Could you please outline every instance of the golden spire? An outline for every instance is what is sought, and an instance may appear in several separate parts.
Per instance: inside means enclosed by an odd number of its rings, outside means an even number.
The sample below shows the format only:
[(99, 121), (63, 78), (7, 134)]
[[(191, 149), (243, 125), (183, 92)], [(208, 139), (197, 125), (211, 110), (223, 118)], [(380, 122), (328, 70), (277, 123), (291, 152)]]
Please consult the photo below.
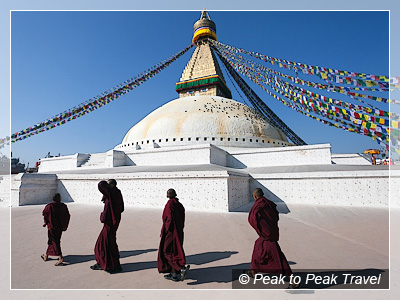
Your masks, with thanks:
[(214, 22), (210, 19), (208, 12), (204, 9), (201, 14), (201, 16), (199, 20), (194, 24), (193, 36), (192, 43), (197, 43), (197, 41), (208, 38), (210, 38), (214, 40), (217, 40), (216, 31), (216, 26)]

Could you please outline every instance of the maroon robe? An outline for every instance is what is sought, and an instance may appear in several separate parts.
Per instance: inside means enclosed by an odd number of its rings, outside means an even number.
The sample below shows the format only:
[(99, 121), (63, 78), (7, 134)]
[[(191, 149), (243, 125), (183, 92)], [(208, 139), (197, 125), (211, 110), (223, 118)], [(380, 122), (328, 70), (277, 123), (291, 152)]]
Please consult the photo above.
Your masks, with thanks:
[(171, 272), (172, 268), (179, 272), (186, 263), (185, 253), (183, 247), (184, 231), (183, 233), (185, 218), (185, 210), (182, 204), (175, 198), (169, 200), (165, 206), (162, 217), (163, 223), (161, 230), (161, 237), (158, 254), (158, 269), (159, 273), (166, 273)]
[(48, 229), (48, 247), (45, 255), (52, 256), (62, 256), (61, 245), (60, 247), (62, 231), (66, 231), (69, 225), (70, 215), (67, 206), (63, 203), (54, 201), (48, 204), (47, 204), (42, 213), (44, 219), (44, 223), (43, 228), (47, 225)]
[(102, 201), (104, 202), (104, 209), (100, 216), (100, 220), (104, 225), (102, 230), (99, 235), (94, 249), (96, 262), (100, 265), (103, 270), (114, 270), (120, 266), (119, 258), (120, 258), (118, 246), (116, 240), (116, 234), (121, 218), (121, 214), (124, 210), (124, 204), (122, 195), (120, 191), (117, 187), (111, 189), (108, 185), (106, 181), (101, 181), (98, 185), (98, 189), (103, 195)]
[(279, 232), (278, 223), (279, 217), (275, 203), (263, 197), (256, 200), (249, 214), (248, 220), (250, 224), (256, 231), (259, 237), (255, 242), (251, 264), (251, 270), (264, 273), (278, 273), (289, 276), (293, 273), (278, 243), (279, 237)]

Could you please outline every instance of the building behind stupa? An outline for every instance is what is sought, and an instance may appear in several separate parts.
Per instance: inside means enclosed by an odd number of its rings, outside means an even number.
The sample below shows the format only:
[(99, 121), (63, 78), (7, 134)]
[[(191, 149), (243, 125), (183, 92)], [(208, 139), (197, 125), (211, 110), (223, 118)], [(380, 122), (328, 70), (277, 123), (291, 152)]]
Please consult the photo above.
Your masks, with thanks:
[[(330, 144), (294, 146), (282, 132), (269, 123), (265, 117), (254, 109), (233, 99), (216, 57), (206, 39), (217, 39), (216, 26), (204, 10), (194, 26), (193, 42), (196, 47), (175, 88), (179, 97), (156, 109), (128, 130), (121, 143), (106, 153), (77, 153), (73, 155), (40, 159), (39, 174), (19, 174), (12, 183), (12, 205), (47, 203), (54, 192), (60, 192), (64, 201), (100, 204), (100, 196), (97, 190), (97, 182), (104, 179), (113, 178), (117, 180), (127, 206), (162, 207), (165, 203), (165, 191), (174, 187), (186, 209), (218, 211), (233, 211), (252, 201), (251, 193), (254, 188), (261, 187), (269, 198), (278, 204), (280, 211), (287, 211), (286, 204), (295, 203), (310, 204), (388, 206), (388, 168), (370, 167), (368, 160), (358, 154), (331, 156)], [(361, 189), (369, 185), (368, 192)]]

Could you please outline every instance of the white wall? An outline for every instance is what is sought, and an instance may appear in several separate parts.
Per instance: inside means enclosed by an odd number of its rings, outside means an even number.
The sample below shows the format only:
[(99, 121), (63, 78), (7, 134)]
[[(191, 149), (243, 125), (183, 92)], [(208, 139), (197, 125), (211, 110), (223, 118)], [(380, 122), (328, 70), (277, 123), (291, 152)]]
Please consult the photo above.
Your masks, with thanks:
[[(45, 203), (56, 190), (62, 194), (64, 200), (85, 203), (100, 204), (101, 195), (97, 190), (97, 181), (113, 177), (119, 182), (118, 186), (123, 191), (127, 205), (149, 207), (162, 207), (165, 203), (164, 197), (167, 189), (175, 188), (187, 208), (214, 211), (225, 211), (232, 210), (250, 201), (252, 189), (262, 186), (269, 198), (278, 204), (278, 209), (284, 213), (287, 209), (286, 204), (336, 205), (371, 206), (387, 207), (389, 200), (389, 171), (365, 167), (361, 168), (341, 167), (341, 172), (331, 164), (330, 144), (257, 149), (231, 148), (221, 149), (213, 145), (205, 144), (180, 147), (159, 148), (148, 150), (137, 150), (126, 153), (112, 150), (107, 153), (107, 163), (115, 166), (123, 163), (141, 166), (172, 166), (168, 172), (149, 172), (143, 171), (135, 173), (134, 168), (128, 173), (120, 173), (110, 167), (110, 172), (106, 169), (98, 170), (106, 174), (58, 174), (58, 181), (53, 177), (47, 177), (43, 174), (26, 174), (12, 183), (12, 201), (21, 205), (28, 204)], [(173, 171), (175, 165), (207, 165), (211, 163), (238, 168), (238, 171), (207, 171), (207, 167), (199, 171)], [(391, 187), (392, 187), (391, 199), (393, 207), (400, 207), (400, 169), (392, 171)], [(84, 158), (83, 154), (64, 158), (66, 162), (75, 160), (76, 164)], [(63, 158), (46, 159), (53, 169), (60, 162)], [(269, 166), (293, 166), (284, 172), (279, 168)], [(303, 172), (299, 171), (302, 165), (321, 165), (317, 167), (303, 167)], [(265, 171), (258, 167), (266, 167)]]
[(56, 157), (48, 158), (41, 158), (38, 172), (40, 173), (56, 171), (63, 170), (72, 170), (77, 168), (78, 167), (88, 159), (89, 155), (90, 154), (75, 153), (77, 154), (72, 155)]
[[(400, 208), (400, 170), (398, 166), (389, 166), (391, 167), (390, 172), (390, 204), (391, 208)], [(395, 168), (397, 169), (395, 171), (394, 167)]]
[(22, 173), (20, 173), (14, 177), (11, 183), (11, 206), (18, 206), (36, 204), (42, 204), (51, 202), (54, 195), (57, 191), (57, 176), (54, 174), (23, 173)]
[(331, 161), (336, 164), (359, 165), (371, 165), (372, 163), (370, 154), (368, 157), (368, 155), (356, 153), (357, 154), (332, 154)]
[[(127, 206), (152, 207), (163, 207), (165, 203), (165, 193), (170, 188), (174, 188), (187, 209), (192, 210), (215, 211), (231, 211), (252, 200), (251, 193), (255, 187), (261, 187), (268, 198), (277, 203), (279, 211), (287, 212), (287, 205), (294, 204), (329, 205), (375, 207), (388, 207), (389, 201), (389, 170), (383, 170), (341, 171), (329, 170), (314, 172), (285, 172), (251, 173), (220, 170), (210, 171), (177, 171), (153, 172), (97, 174), (18, 174), (11, 183), (12, 195), (12, 205), (22, 205), (48, 203), (56, 191), (62, 195), (63, 201), (74, 201), (80, 203), (101, 205), (101, 195), (97, 188), (97, 182), (112, 177), (118, 181), (118, 186), (122, 192)], [(391, 207), (400, 207), (400, 169), (391, 171)]]
[(213, 151), (213, 163), (220, 164), (226, 163), (225, 152), (209, 144), (202, 145), (196, 145), (181, 147), (158, 148), (147, 150), (135, 150), (125, 153), (133, 163), (134, 165), (141, 166), (188, 165), (208, 164), (212, 161), (211, 155), (211, 151)]
[(109, 168), (121, 166), (146, 166), (185, 165), (214, 164), (241, 169), (247, 167), (270, 166), (302, 165), (331, 164), (330, 144), (283, 147), (255, 148), (246, 148), (218, 147), (212, 144), (201, 144), (199, 145), (191, 145), (159, 148), (137, 149), (129, 148), (124, 151), (111, 150), (105, 153), (96, 153), (91, 155), (87, 154), (78, 153), (74, 155), (40, 159), (41, 163), (39, 168), (39, 172), (56, 172), (62, 170), (72, 170), (82, 168)]
[[(346, 206), (388, 207), (389, 201), (389, 170), (383, 171), (367, 170), (369, 171), (340, 171), (318, 172), (287, 173), (251, 174), (260, 186), (266, 189), (287, 204), (335, 205)], [(393, 179), (395, 184), (400, 185), (400, 179)], [(400, 171), (396, 171), (398, 175)]]
[(228, 202), (228, 210), (231, 211), (243, 205), (248, 203), (253, 200), (251, 195), (250, 186), (250, 178), (251, 177), (237, 174), (231, 174), (228, 180), (228, 193), (229, 197)]
[[(112, 174), (112, 177), (117, 180), (118, 187), (122, 192), (126, 206), (145, 207), (164, 207), (166, 200), (166, 191), (170, 188), (174, 188), (185, 208), (192, 210), (223, 211), (227, 211), (248, 202), (248, 176), (239, 175), (225, 171), (187, 171), (183, 172), (163, 172), (141, 173), (124, 173)], [(111, 175), (91, 174), (58, 174), (58, 190), (64, 199), (73, 199), (74, 203), (101, 204), (101, 193), (97, 190), (97, 185), (100, 180), (108, 179)]]
[(111, 150), (107, 152), (107, 157), (108, 163), (107, 161), (107, 166), (114, 167), (122, 166), (126, 165), (126, 154), (122, 151)]
[(245, 149), (223, 148), (231, 154), (228, 156), (227, 163), (229, 167), (236, 168), (268, 166), (308, 165), (331, 164), (330, 144), (322, 144), (320, 145), (315, 145), (297, 146), (273, 148)]
[[(9, 206), (10, 204), (10, 183), (11, 175), (3, 175), (1, 176), (0, 177), (0, 206)], [(12, 175), (13, 177), (15, 176), (13, 175)]]

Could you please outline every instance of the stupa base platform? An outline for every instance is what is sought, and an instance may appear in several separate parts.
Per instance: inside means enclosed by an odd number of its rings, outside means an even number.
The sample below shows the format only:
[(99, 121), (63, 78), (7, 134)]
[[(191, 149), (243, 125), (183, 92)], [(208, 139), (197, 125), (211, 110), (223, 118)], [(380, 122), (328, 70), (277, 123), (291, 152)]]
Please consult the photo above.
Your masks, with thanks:
[[(325, 205), (358, 206), (387, 208), (389, 204), (389, 166), (337, 165), (316, 165), (267, 167), (235, 169), (212, 164), (205, 165), (157, 166), (139, 166), (63, 171), (54, 173), (20, 174), (14, 177), (11, 184), (11, 205), (16, 206), (48, 203), (55, 192), (61, 193), (64, 202), (102, 205), (101, 195), (97, 189), (97, 183), (101, 180), (116, 179), (124, 197), (126, 206), (159, 208), (165, 206), (166, 191), (173, 187), (187, 210), (216, 211), (235, 211), (252, 201), (252, 192), (254, 188), (261, 187), (268, 198), (277, 203), (279, 211), (283, 213), (288, 212), (287, 205), (294, 204)], [(400, 194), (400, 167), (394, 166), (391, 171), (391, 196)], [(391, 205), (398, 206), (398, 202), (394, 201)]]

